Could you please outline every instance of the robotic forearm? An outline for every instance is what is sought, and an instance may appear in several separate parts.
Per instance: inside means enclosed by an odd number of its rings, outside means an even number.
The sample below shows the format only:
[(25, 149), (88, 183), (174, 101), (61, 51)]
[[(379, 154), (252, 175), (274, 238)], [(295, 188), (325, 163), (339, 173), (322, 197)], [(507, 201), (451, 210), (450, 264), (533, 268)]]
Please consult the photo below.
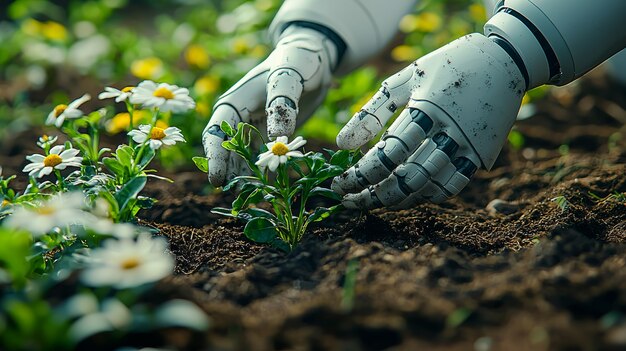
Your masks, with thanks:
[(626, 2), (619, 0), (506, 0), (500, 2), (495, 14), (485, 26), (485, 35), (474, 33), (461, 38), (417, 60), (408, 67), (386, 80), (378, 93), (350, 120), (337, 137), (337, 144), (344, 149), (357, 147), (372, 139), (386, 124), (398, 108), (407, 106), (377, 144), (353, 167), (333, 181), (333, 190), (345, 194), (344, 205), (353, 208), (370, 208), (384, 206), (410, 207), (425, 200), (439, 202), (457, 194), (467, 183), (478, 167), (491, 168), (514, 122), (524, 92), (543, 84), (565, 84), (580, 76), (626, 46), (626, 28), (620, 22), (626, 12)]
[(336, 74), (345, 74), (366, 62), (374, 55), (384, 48), (397, 32), (400, 19), (414, 8), (417, 0), (287, 0), (283, 4), (269, 28), (270, 34), (274, 42), (278, 42), (285, 28), (293, 24), (306, 24), (327, 29), (343, 42), (338, 44), (341, 55), (339, 63), (335, 70)]
[(626, 46), (626, 31), (623, 22), (626, 18), (626, 2), (619, 0), (507, 0), (500, 3), (495, 15), (485, 24), (485, 35), (501, 43), (500, 38), (507, 42), (503, 45), (510, 45), (509, 54), (515, 59), (523, 74), (528, 86), (527, 90), (545, 84), (564, 85), (581, 76)]

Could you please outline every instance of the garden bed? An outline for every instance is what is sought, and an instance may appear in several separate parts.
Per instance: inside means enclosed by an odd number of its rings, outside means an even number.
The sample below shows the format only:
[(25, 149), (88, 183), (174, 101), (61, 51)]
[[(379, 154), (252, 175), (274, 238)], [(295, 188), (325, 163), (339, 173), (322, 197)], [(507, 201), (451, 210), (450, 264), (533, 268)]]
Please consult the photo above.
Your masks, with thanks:
[[(372, 350), (391, 349), (414, 350), (555, 350), (626, 349), (626, 243), (626, 150), (623, 131), (626, 101), (624, 89), (609, 83), (601, 76), (594, 76), (566, 89), (554, 92), (536, 103), (536, 116), (516, 124), (525, 141), (518, 150), (508, 145), (491, 172), (480, 171), (461, 195), (442, 205), (422, 204), (411, 210), (400, 211), (376, 210), (368, 213), (344, 212), (311, 228), (300, 245), (290, 254), (251, 242), (243, 235), (241, 223), (210, 214), (211, 207), (227, 205), (231, 199), (223, 194), (201, 195), (207, 183), (204, 174), (191, 170), (170, 175), (176, 183), (150, 181), (147, 191), (160, 200), (156, 207), (140, 214), (142, 224), (158, 228), (168, 239), (177, 263), (175, 275), (156, 285), (158, 293), (192, 299), (210, 315), (212, 327), (206, 335), (170, 332), (165, 335), (169, 344), (191, 349), (204, 348), (223, 350)], [(32, 145), (38, 134), (31, 132), (13, 141), (5, 141), (0, 161), (6, 174), (20, 173), (24, 155), (33, 151), (20, 145)]]

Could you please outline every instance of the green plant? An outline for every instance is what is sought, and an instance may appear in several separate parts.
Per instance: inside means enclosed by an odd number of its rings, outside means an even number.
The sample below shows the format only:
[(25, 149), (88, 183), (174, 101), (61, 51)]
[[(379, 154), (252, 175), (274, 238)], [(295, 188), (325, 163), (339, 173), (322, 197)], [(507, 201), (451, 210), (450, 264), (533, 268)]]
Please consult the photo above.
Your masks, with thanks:
[(569, 208), (570, 207), (570, 203), (565, 196), (561, 195), (551, 199), (552, 202), (556, 203), (556, 205), (560, 208), (562, 212), (566, 212)]
[[(337, 151), (325, 150), (329, 158), (318, 152), (310, 152), (303, 154), (296, 150), (307, 142), (300, 137), (295, 138), (291, 143), (287, 143), (287, 137), (280, 137), (264, 146), (258, 160), (251, 147), (254, 135), (262, 140), (261, 134), (252, 124), (240, 123), (235, 130), (228, 123), (222, 122), (221, 129), (230, 139), (222, 143), (223, 147), (235, 153), (245, 161), (252, 175), (237, 176), (224, 186), (225, 191), (238, 189), (239, 193), (231, 208), (215, 208), (213, 212), (221, 215), (238, 218), (247, 221), (244, 232), (247, 237), (256, 242), (269, 243), (287, 251), (292, 250), (301, 239), (311, 222), (321, 221), (343, 207), (339, 204), (328, 207), (306, 207), (312, 198), (323, 197), (339, 203), (341, 197), (330, 189), (321, 186), (324, 182), (340, 174), (357, 161), (360, 156), (360, 151)], [(208, 171), (208, 163), (205, 158), (195, 157), (194, 162), (203, 171)], [(263, 204), (267, 204), (270, 211), (263, 208)]]
[[(68, 142), (57, 144), (58, 138), (44, 135), (36, 142), (42, 151), (25, 157), (31, 162), (22, 170), (29, 174), (29, 184), (23, 192), (14, 191), (9, 184), (16, 176), (4, 178), (0, 170), (0, 287), (3, 293), (0, 297), (0, 349), (38, 350), (72, 349), (85, 340), (108, 332), (115, 336), (105, 341), (112, 347), (128, 333), (171, 327), (204, 330), (208, 327), (208, 318), (194, 304), (180, 300), (172, 300), (161, 305), (145, 304), (139, 300), (151, 285), (174, 272), (174, 261), (163, 238), (154, 238), (147, 229), (126, 222), (133, 222), (139, 209), (149, 207), (155, 200), (139, 195), (149, 177), (160, 178), (148, 167), (161, 147), (185, 141), (179, 129), (158, 124), (172, 113), (183, 113), (196, 107), (186, 90), (169, 84), (144, 81), (135, 88), (120, 90), (109, 88), (100, 97), (124, 101), (129, 112), (128, 143), (120, 145), (114, 152), (99, 145), (99, 136), (108, 116), (104, 109), (85, 115), (79, 107), (91, 98), (86, 95), (68, 104), (58, 104), (48, 115), (46, 124), (55, 126), (66, 135)], [(58, 284), (67, 284), (62, 291), (71, 290), (71, 285), (80, 292), (63, 303), (56, 295), (52, 302), (46, 298), (48, 290)], [(133, 130), (133, 115), (140, 109), (149, 111), (152, 120)]]

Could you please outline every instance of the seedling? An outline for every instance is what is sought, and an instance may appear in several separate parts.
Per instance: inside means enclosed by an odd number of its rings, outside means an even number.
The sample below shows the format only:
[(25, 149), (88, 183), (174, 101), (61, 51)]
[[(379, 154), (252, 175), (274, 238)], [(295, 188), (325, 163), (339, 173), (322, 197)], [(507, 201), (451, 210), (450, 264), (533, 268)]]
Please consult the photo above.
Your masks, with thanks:
[(561, 195), (550, 200), (554, 202), (555, 202), (562, 212), (566, 212), (569, 208), (570, 207), (570, 203), (565, 196)]
[[(322, 186), (324, 182), (340, 174), (357, 161), (361, 151), (336, 151), (326, 150), (328, 157), (319, 152), (309, 152), (304, 154), (296, 150), (305, 144), (305, 140), (298, 136), (289, 144), (286, 137), (279, 137), (275, 142), (271, 142), (262, 147), (262, 152), (258, 158), (253, 152), (251, 145), (254, 137), (262, 138), (261, 134), (252, 124), (240, 123), (235, 130), (228, 123), (222, 122), (221, 129), (230, 139), (222, 143), (223, 147), (233, 152), (245, 161), (251, 174), (238, 176), (229, 181), (224, 187), (225, 191), (238, 189), (239, 193), (231, 208), (214, 208), (213, 213), (236, 218), (246, 221), (244, 234), (253, 241), (271, 244), (286, 251), (292, 250), (302, 238), (310, 224), (325, 219), (342, 208), (340, 195)], [(329, 207), (309, 208), (309, 200), (316, 197), (323, 197), (339, 203)], [(194, 161), (201, 170), (208, 172), (208, 160), (197, 156)]]

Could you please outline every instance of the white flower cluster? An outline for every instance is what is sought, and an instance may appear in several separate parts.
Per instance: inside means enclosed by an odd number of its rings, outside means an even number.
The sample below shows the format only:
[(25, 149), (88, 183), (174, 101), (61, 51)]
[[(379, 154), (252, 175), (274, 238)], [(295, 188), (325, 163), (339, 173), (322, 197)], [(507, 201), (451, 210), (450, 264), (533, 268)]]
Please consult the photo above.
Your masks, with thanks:
[(90, 211), (86, 207), (86, 200), (83, 194), (78, 192), (56, 194), (48, 200), (30, 207), (22, 206), (15, 209), (14, 213), (7, 218), (4, 224), (8, 227), (28, 231), (37, 237), (58, 230), (70, 229), (72, 233), (80, 232), (79, 227), (103, 235), (108, 235), (114, 238), (105, 240), (102, 247), (88, 251), (87, 257), (83, 261), (87, 265), (81, 276), (82, 281), (86, 284), (92, 286), (110, 286), (122, 289), (141, 285), (159, 280), (172, 273), (174, 266), (174, 259), (167, 251), (167, 244), (163, 238), (154, 238), (148, 233), (140, 231), (138, 227), (127, 223), (113, 223), (109, 218), (97, 216), (108, 214), (106, 210), (101, 203), (97, 203), (96, 209)]
[(175, 113), (183, 113), (195, 108), (195, 102), (189, 95), (188, 89), (165, 83), (157, 83), (147, 80), (142, 82), (136, 87), (126, 87), (120, 90), (110, 87), (106, 87), (104, 92), (99, 95), (99, 99), (115, 98), (115, 102), (127, 101), (136, 105), (141, 105), (142, 108), (156, 108), (164, 112), (171, 111)]
[[(40, 236), (49, 233), (58, 228), (63, 229), (77, 226), (104, 235), (109, 235), (114, 237), (127, 238), (135, 236), (137, 231), (136, 227), (130, 224), (122, 223), (113, 223), (109, 218), (100, 215), (106, 215), (107, 211), (100, 208), (93, 210), (88, 209), (85, 197), (81, 192), (72, 192), (68, 193), (61, 193), (51, 196), (48, 200), (25, 206), (16, 206), (12, 215), (8, 217), (4, 223), (8, 227), (27, 231), (36, 236)], [(103, 206), (100, 202), (99, 206)]]

